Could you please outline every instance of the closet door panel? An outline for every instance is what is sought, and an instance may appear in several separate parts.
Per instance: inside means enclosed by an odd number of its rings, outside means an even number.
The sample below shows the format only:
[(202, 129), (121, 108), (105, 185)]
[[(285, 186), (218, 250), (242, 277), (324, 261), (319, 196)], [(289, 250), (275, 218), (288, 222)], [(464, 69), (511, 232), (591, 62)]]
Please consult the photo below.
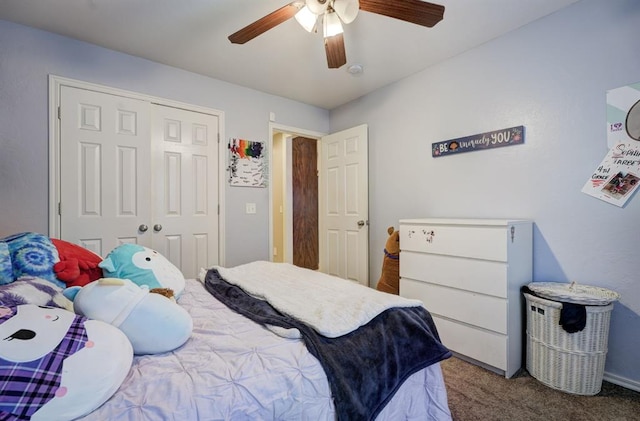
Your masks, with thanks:
[(208, 268), (218, 263), (218, 176), (217, 165), (218, 159), (217, 138), (219, 130), (218, 117), (154, 104), (152, 123), (152, 152), (154, 168), (153, 174), (152, 199), (154, 205), (152, 241), (156, 250), (163, 254), (175, 265), (180, 268), (187, 278), (195, 278), (201, 268)]
[(138, 229), (141, 225), (149, 224), (151, 211), (149, 187), (151, 182), (150, 147), (150, 104), (144, 101), (71, 87), (62, 86), (60, 96), (60, 220), (61, 238), (87, 248), (104, 257), (110, 250), (123, 243), (135, 243), (151, 246), (151, 236)]

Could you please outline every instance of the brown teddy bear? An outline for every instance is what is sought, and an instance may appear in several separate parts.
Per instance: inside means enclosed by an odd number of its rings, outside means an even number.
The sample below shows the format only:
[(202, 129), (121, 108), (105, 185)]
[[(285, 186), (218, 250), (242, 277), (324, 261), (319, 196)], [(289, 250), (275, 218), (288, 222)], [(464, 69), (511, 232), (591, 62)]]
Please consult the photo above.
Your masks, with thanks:
[(377, 290), (397, 295), (399, 295), (399, 256), (400, 252), (399, 237), (399, 231), (394, 230), (393, 225), (387, 229), (389, 236), (385, 245), (383, 263), (381, 276), (376, 287)]
[(175, 298), (173, 290), (169, 288), (153, 288), (148, 292), (152, 293), (156, 293), (164, 296), (175, 301)]

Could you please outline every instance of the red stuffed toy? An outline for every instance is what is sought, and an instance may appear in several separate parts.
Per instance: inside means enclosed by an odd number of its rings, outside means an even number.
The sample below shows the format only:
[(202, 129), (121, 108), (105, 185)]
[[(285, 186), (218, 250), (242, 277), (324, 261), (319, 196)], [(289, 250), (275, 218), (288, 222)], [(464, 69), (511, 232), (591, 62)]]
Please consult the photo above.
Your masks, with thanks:
[(89, 250), (74, 244), (61, 240), (52, 238), (51, 240), (57, 249), (59, 255), (60, 261), (54, 264), (53, 270), (57, 278), (66, 283), (68, 287), (77, 286), (81, 287), (104, 276), (102, 270), (98, 265), (103, 259), (98, 255)]

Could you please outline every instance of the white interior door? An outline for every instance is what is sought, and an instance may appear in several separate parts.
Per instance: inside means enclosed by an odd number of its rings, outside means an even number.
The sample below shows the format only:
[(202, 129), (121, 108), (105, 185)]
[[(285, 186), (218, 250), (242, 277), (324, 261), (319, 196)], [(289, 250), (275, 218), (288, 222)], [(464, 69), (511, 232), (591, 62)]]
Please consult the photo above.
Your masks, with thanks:
[(196, 277), (199, 268), (219, 264), (219, 162), (218, 158), (219, 116), (158, 105), (147, 101), (62, 85), (60, 89), (60, 212), (59, 237), (87, 248), (104, 257), (115, 247), (125, 242), (138, 244), (155, 249), (167, 257), (189, 278)]
[(150, 164), (150, 115), (148, 102), (71, 87), (63, 86), (60, 95), (60, 202), (59, 209), (61, 238), (80, 245), (103, 256), (118, 245), (128, 241), (151, 247), (151, 233), (140, 231), (139, 227), (150, 223), (150, 202), (149, 189), (151, 177)]
[(218, 264), (218, 174), (217, 165), (218, 159), (217, 148), (219, 123), (217, 116), (158, 105), (153, 105), (152, 142), (153, 170), (153, 208), (152, 243), (155, 249), (180, 268), (187, 278), (195, 278), (200, 268)]
[(320, 166), (321, 170), (320, 186), (320, 271), (368, 285), (369, 287), (368, 270), (368, 144), (367, 124), (322, 137), (321, 142)]

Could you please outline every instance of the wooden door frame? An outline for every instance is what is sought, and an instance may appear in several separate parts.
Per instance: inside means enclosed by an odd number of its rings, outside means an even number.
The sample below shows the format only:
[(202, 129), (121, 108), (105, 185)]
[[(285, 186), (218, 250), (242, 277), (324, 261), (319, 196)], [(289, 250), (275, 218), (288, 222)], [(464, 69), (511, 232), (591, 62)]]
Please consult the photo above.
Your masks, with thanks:
[(145, 101), (156, 104), (217, 116), (219, 121), (218, 156), (218, 201), (219, 205), (218, 214), (218, 247), (219, 253), (218, 260), (220, 265), (225, 266), (225, 204), (226, 168), (225, 164), (226, 150), (224, 131), (224, 112), (219, 110), (147, 95), (135, 92), (63, 77), (55, 75), (49, 75), (49, 162), (49, 237), (59, 238), (61, 233), (61, 217), (59, 213), (60, 194), (61, 190), (60, 171), (61, 162), (60, 149), (60, 122), (59, 118), (60, 96), (62, 86), (66, 86)]
[[(268, 148), (269, 171), (269, 180), (273, 180), (273, 167), (272, 163), (273, 149), (273, 136), (278, 133), (285, 133), (289, 139), (298, 136), (319, 140), (327, 134), (299, 128), (283, 125), (270, 120), (269, 125)], [(269, 203), (268, 207), (269, 211), (269, 260), (273, 262), (274, 235), (273, 218), (272, 210), (273, 208), (273, 188), (272, 183), (269, 183)], [(285, 229), (291, 230), (292, 224), (291, 214), (285, 211)], [(285, 249), (290, 250), (291, 246), (290, 241), (285, 235)], [(291, 255), (288, 250), (285, 258), (285, 262), (292, 263), (292, 256), (289, 260), (287, 257)], [(320, 159), (320, 154), (317, 158)]]

